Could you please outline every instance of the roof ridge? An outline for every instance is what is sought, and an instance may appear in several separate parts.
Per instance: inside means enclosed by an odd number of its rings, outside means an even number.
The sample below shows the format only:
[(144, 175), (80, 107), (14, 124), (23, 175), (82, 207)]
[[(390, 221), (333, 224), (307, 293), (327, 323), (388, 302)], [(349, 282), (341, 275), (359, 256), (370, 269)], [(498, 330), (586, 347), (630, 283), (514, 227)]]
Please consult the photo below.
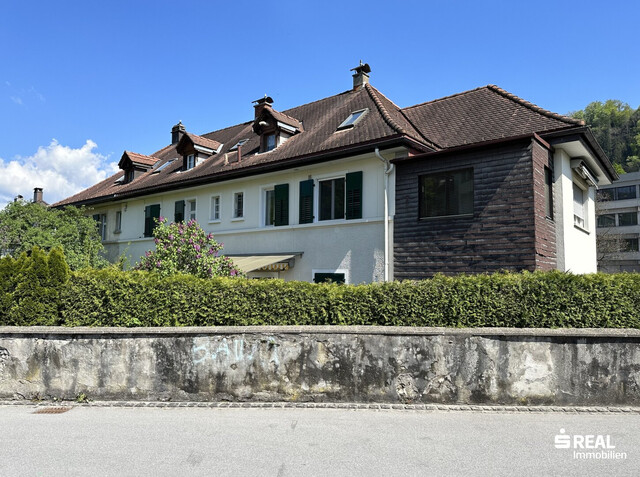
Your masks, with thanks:
[(436, 146), (437, 145), (427, 138), (409, 121), (408, 122), (413, 126), (419, 137), (415, 137), (415, 135), (404, 128), (393, 119), (377, 95), (381, 95), (395, 106), (403, 117), (408, 120), (399, 107), (389, 99), (382, 93), (368, 83), (367, 82), (364, 86), (379, 110), (383, 118), (391, 128), (402, 134), (406, 135), (415, 139), (425, 140), (430, 145)]
[(520, 104), (535, 112), (567, 123), (581, 125), (585, 125), (585, 121), (572, 118), (545, 109), (519, 97), (493, 84), (488, 84), (486, 88), (504, 97)]
[(439, 98), (417, 104), (403, 108), (403, 110), (410, 109), (428, 104), (435, 103), (441, 101), (446, 100), (466, 94), (480, 90), (489, 86), (482, 86), (476, 88), (457, 93)]
[(135, 152), (136, 151), (125, 150), (124, 152), (128, 154), (134, 154), (140, 156), (148, 157), (158, 159), (158, 158), (153, 155), (149, 155)]

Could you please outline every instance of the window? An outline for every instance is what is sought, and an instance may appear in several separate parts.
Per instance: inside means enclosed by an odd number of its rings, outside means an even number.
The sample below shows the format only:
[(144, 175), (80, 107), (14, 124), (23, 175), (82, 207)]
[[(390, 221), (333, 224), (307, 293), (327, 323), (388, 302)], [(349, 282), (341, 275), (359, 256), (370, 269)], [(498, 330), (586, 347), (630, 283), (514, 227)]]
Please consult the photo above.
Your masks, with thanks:
[(299, 224), (313, 223), (314, 218), (314, 179), (308, 179), (300, 182), (299, 187)]
[(233, 217), (236, 218), (243, 218), (243, 192), (236, 192), (234, 195), (234, 202)]
[(93, 214), (93, 218), (96, 222), (97, 228), (102, 241), (105, 241), (107, 238), (107, 214)]
[(153, 171), (154, 175), (156, 173), (158, 173), (167, 167), (175, 161), (175, 159), (171, 159), (158, 167)]
[(342, 284), (347, 283), (347, 270), (337, 270), (333, 271), (317, 270), (319, 271), (313, 270), (313, 279), (314, 283), (325, 283), (329, 282)]
[(338, 178), (319, 182), (319, 220), (326, 220), (343, 219), (345, 216), (345, 210), (344, 206), (345, 202), (345, 178)]
[(220, 196), (213, 196), (215, 197), (211, 197), (211, 209), (210, 220), (213, 221), (219, 221), (220, 219)]
[(615, 219), (615, 215), (613, 214), (604, 214), (599, 216), (598, 217), (597, 222), (597, 226), (598, 228), (609, 227), (615, 227), (616, 224)]
[(250, 139), (241, 139), (234, 145), (228, 150), (230, 151), (234, 151), (245, 144)]
[(135, 176), (135, 171), (132, 169), (128, 169), (125, 173), (124, 179), (124, 183), (129, 183), (133, 181)]
[(184, 200), (180, 200), (175, 202), (174, 219), (174, 223), (184, 222), (185, 202)]
[(449, 171), (419, 176), (419, 218), (425, 218), (473, 214), (474, 200), (473, 168), (454, 171)]
[(273, 133), (265, 136), (265, 152), (270, 151), (276, 148), (276, 135), (277, 134)]
[(114, 233), (119, 234), (117, 233), (121, 233), (121, 229), (122, 213), (121, 211), (117, 211), (116, 214), (116, 221)]
[(632, 199), (636, 198), (636, 188), (635, 184), (630, 186), (616, 187), (615, 190), (615, 200), (619, 200)]
[(585, 216), (586, 218), (585, 209), (585, 191), (581, 188), (575, 183), (573, 183), (573, 191), (574, 213), (574, 225), (584, 229), (586, 227)]
[(265, 221), (264, 225), (268, 226), (275, 225), (275, 191), (272, 189), (268, 190), (265, 190), (265, 208), (264, 213)]
[(189, 220), (196, 220), (196, 199), (192, 199), (192, 200), (187, 201), (188, 209), (188, 216)]
[(630, 226), (637, 225), (638, 221), (637, 212), (628, 212), (624, 213), (618, 213), (618, 226)]
[(195, 155), (193, 154), (187, 156), (186, 165), (186, 170), (188, 170), (195, 167), (196, 163)]
[(160, 204), (153, 204), (155, 205), (146, 206), (145, 208), (144, 237), (151, 237), (155, 228), (156, 224), (156, 220), (160, 217)]
[(553, 182), (553, 172), (547, 167), (544, 168), (545, 176), (545, 213), (547, 218), (553, 219), (553, 190), (552, 186)]
[(639, 250), (639, 239), (637, 238), (624, 238), (622, 244), (622, 251), (631, 252), (638, 252)]
[(337, 130), (341, 130), (353, 127), (366, 113), (369, 109), (364, 109), (353, 112), (338, 126)]

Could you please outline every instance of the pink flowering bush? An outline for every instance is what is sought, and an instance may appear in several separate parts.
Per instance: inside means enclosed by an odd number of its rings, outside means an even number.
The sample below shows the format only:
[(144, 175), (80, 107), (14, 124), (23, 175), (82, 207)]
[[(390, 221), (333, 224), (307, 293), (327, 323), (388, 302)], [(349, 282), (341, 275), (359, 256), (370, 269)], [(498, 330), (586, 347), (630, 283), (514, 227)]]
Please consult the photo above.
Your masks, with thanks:
[(139, 270), (154, 271), (164, 276), (179, 273), (191, 274), (200, 278), (207, 278), (225, 276), (241, 276), (242, 272), (236, 268), (231, 260), (227, 257), (219, 255), (223, 245), (216, 242), (212, 234), (206, 234), (194, 219), (186, 223), (169, 223), (165, 217), (159, 217), (153, 233), (156, 249), (152, 251), (147, 251), (135, 268)]

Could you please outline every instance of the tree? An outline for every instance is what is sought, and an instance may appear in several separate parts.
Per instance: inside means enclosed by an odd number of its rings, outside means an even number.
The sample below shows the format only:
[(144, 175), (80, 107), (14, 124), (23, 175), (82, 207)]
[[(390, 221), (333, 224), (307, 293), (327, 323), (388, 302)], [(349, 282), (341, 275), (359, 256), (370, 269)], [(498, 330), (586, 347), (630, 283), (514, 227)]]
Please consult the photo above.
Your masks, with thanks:
[(139, 270), (154, 271), (162, 275), (170, 275), (178, 273), (184, 273), (194, 275), (201, 278), (207, 278), (223, 276), (238, 276), (243, 275), (228, 257), (220, 256), (222, 245), (217, 243), (212, 234), (206, 234), (194, 219), (186, 223), (169, 223), (165, 217), (159, 217), (153, 233), (156, 249), (145, 254), (135, 268)]
[(69, 267), (73, 270), (90, 267), (101, 268), (109, 263), (101, 256), (104, 250), (95, 221), (87, 215), (84, 209), (69, 206), (62, 209), (50, 208), (42, 204), (18, 200), (7, 205), (0, 213), (0, 256), (10, 256), (17, 257), (24, 252), (30, 253), (34, 246), (49, 251), (57, 247), (61, 248), (67, 260)]
[(640, 108), (635, 110), (626, 103), (618, 100), (608, 100), (603, 103), (598, 101), (592, 102), (583, 109), (570, 114), (574, 117), (583, 120), (590, 127), (599, 143), (614, 165), (619, 164), (625, 172), (640, 170)]

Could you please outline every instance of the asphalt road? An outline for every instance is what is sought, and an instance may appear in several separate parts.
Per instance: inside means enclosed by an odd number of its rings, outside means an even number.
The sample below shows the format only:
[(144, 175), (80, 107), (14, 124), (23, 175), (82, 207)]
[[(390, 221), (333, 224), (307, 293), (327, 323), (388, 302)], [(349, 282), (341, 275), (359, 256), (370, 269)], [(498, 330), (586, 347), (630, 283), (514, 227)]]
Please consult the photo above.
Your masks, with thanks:
[[(494, 412), (337, 409), (147, 408), (76, 407), (61, 414), (35, 414), (36, 406), (0, 406), (0, 476), (216, 476), (221, 475), (244, 476), (345, 476), (448, 475), (481, 476), (602, 475), (623, 476), (640, 475), (640, 414), (498, 413)], [(580, 435), (609, 436), (607, 452), (626, 453), (626, 459), (574, 459), (573, 449), (556, 449), (555, 435)]]

